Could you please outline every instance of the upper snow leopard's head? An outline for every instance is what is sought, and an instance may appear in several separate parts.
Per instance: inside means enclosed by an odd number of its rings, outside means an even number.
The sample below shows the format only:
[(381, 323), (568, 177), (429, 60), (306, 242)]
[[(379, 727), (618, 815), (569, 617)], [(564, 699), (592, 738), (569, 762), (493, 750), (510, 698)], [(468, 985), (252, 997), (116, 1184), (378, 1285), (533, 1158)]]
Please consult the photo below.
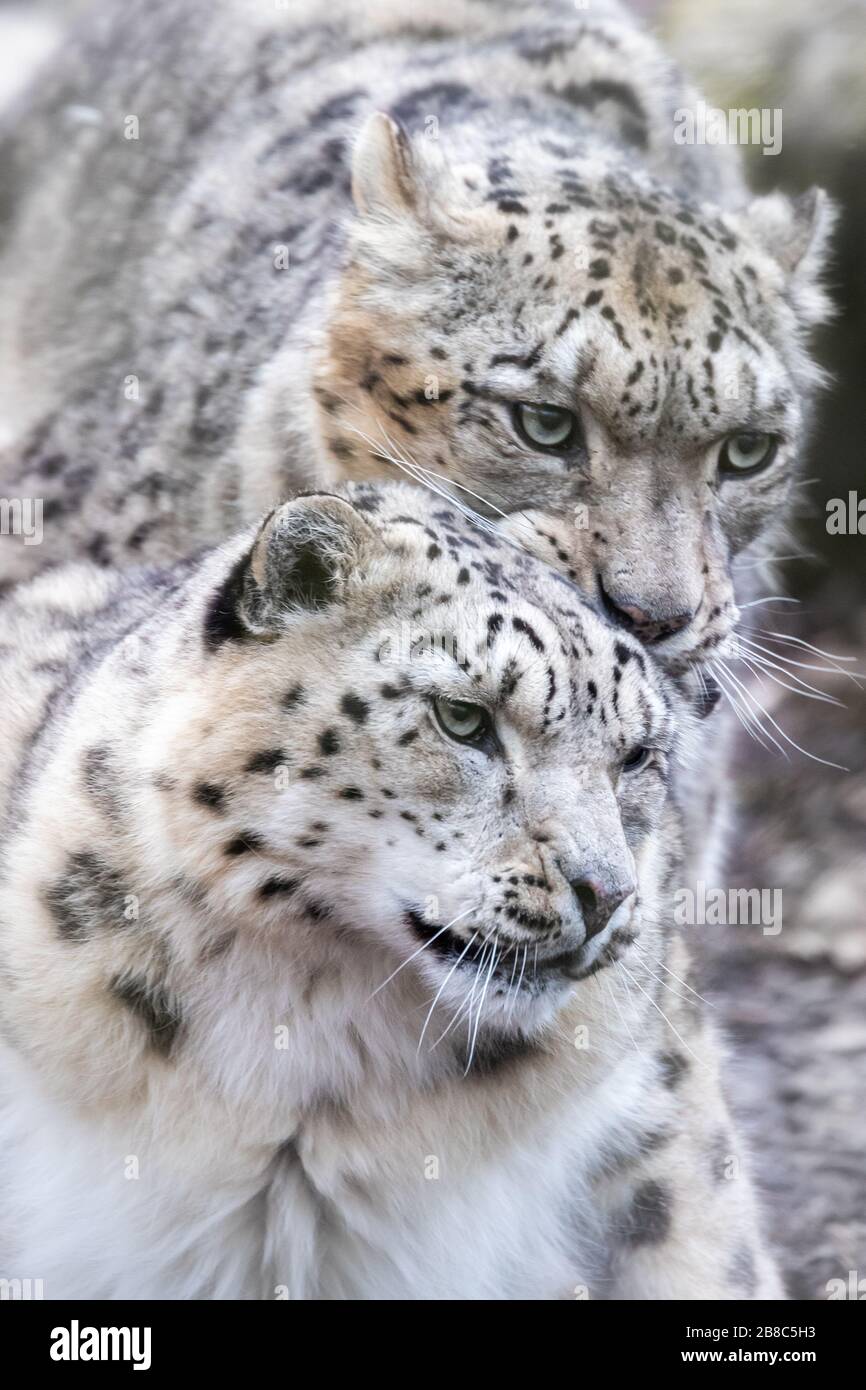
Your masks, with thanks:
[(737, 617), (731, 576), (737, 556), (782, 520), (802, 434), (805, 394), (818, 375), (805, 354), (804, 336), (829, 308), (817, 281), (831, 213), (822, 194), (760, 197), (736, 215), (697, 205), (648, 178), (527, 133), (523, 139), (491, 134), (486, 164), (464, 163), (479, 141), (458, 128), (448, 131), (450, 166), (433, 141), (411, 140), (394, 121), (379, 113), (361, 131), (352, 174), (358, 217), (315, 380), (322, 440), (336, 474), (359, 478), (393, 470), (386, 458), (399, 457), (473, 491), (466, 500), (489, 513), (521, 513), (513, 533), (605, 605), (614, 620), (659, 647), (659, 658), (676, 670), (702, 659), (727, 638)]

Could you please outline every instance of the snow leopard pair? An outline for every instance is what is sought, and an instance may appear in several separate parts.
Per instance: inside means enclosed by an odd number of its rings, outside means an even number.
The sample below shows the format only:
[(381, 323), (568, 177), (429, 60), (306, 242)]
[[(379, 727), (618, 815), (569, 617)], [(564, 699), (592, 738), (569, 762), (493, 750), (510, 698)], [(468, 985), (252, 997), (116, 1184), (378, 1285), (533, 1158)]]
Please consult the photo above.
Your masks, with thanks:
[[(66, 1293), (341, 1297), (776, 1297), (780, 1287), (757, 1230), (749, 1182), (717, 1083), (715, 1046), (670, 927), (669, 892), (718, 837), (706, 812), (720, 777), (681, 767), (681, 743), (693, 737), (689, 679), (732, 635), (743, 559), (752, 575), (784, 517), (815, 372), (803, 340), (828, 307), (817, 279), (829, 215), (820, 194), (747, 200), (729, 151), (675, 145), (672, 114), (690, 95), (653, 45), (618, 9), (465, 1), (422, 21), (409, 3), (250, 11), (238, 5), (133, 6), (97, 19), (52, 73), (4, 157), (16, 164), (1, 263), (0, 387), (6, 493), (43, 498), (43, 545), (4, 543), (6, 579), (85, 555), (95, 568), (47, 575), (10, 596), (8, 698), (19, 714), (6, 791), (9, 827), (2, 896), (5, 1031), (17, 1056), (5, 1132), (19, 1177), (20, 1240)], [(451, 634), (462, 656), (423, 642), (389, 672), (381, 626)], [(341, 495), (298, 500), (228, 547), (200, 553), (305, 483)], [(403, 468), (430, 496), (367, 483)], [(56, 274), (48, 277), (38, 235), (49, 225)], [(48, 1190), (29, 1181), (61, 1149)], [(139, 1183), (126, 1182), (120, 1154), (140, 1158)], [(702, 726), (700, 765), (719, 760)]]

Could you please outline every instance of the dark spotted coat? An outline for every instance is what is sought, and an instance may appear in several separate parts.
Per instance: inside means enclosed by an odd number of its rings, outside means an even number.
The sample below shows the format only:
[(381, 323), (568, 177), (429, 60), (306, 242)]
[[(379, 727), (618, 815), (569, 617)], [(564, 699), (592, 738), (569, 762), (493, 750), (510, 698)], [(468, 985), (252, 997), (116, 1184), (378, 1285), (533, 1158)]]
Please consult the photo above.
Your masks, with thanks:
[[(0, 399), (2, 495), (42, 499), (45, 537), (37, 546), (2, 537), (1, 572), (7, 579), (69, 557), (124, 565), (171, 560), (222, 538), (303, 483), (394, 472), (402, 459), (466, 488), (487, 514), (524, 512), (523, 540), (618, 610), (643, 610), (670, 663), (708, 655), (735, 621), (730, 560), (779, 522), (789, 492), (810, 371), (799, 340), (825, 303), (814, 286), (821, 235), (818, 206), (761, 200), (748, 209), (733, 150), (675, 143), (675, 113), (694, 96), (635, 21), (612, 3), (448, 0), (427, 16), (413, 0), (245, 6), (226, 1), (101, 3), (24, 102), (3, 152), (10, 211), (0, 250)], [(778, 463), (761, 477), (718, 486), (718, 440), (744, 427), (779, 433)], [(516, 402), (554, 403), (581, 416), (573, 448), (561, 456), (533, 448), (514, 426)], [(369, 118), (379, 108), (403, 131), (394, 147)]]

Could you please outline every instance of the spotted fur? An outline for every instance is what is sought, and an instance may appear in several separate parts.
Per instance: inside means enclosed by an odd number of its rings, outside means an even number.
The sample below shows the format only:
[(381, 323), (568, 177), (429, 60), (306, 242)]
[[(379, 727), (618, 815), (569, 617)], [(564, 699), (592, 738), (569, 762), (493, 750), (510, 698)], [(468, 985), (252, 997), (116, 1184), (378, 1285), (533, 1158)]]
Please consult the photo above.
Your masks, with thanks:
[[(815, 369), (804, 352), (807, 330), (828, 311), (818, 280), (829, 216), (822, 197), (748, 199), (732, 149), (676, 144), (673, 113), (696, 98), (654, 44), (615, 3), (446, 0), (424, 17), (414, 0), (278, 6), (127, 0), (72, 38), (16, 122), (11, 164), (20, 171), (0, 271), (5, 310), (0, 330), (0, 418), (9, 446), (0, 474), (7, 493), (45, 499), (44, 544), (4, 544), (4, 574), (15, 577), (61, 557), (127, 565), (153, 557), (165, 561), (226, 536), (300, 485), (393, 474), (395, 457), (421, 465), (491, 513), (517, 514), (523, 543), (623, 614), (640, 609), (669, 666), (706, 659), (729, 635), (737, 617), (734, 566), (738, 556), (748, 576), (787, 514)], [(534, 449), (514, 430), (513, 404), (551, 402), (580, 412), (581, 440), (566, 458)], [(781, 441), (773, 468), (753, 478), (718, 479), (719, 441), (737, 428), (774, 431)], [(45, 227), (63, 276), (45, 276)], [(138, 118), (138, 140), (123, 139), (122, 112)]]
[[(0, 670), (6, 734), (0, 754), (1, 1177), (13, 1223), (0, 1234), (0, 1269), (38, 1269), (48, 1297), (538, 1298), (775, 1296), (780, 1288), (759, 1234), (746, 1168), (721, 1181), (726, 1153), (743, 1158), (718, 1085), (718, 1044), (688, 983), (683, 943), (672, 934), (668, 899), (679, 861), (680, 820), (668, 787), (691, 737), (693, 719), (681, 692), (567, 580), (422, 490), (360, 483), (287, 503), (235, 540), (168, 569), (120, 574), (85, 566), (48, 573), (6, 596), (1, 612), (12, 650)], [(492, 720), (476, 743), (455, 743), (434, 714), (441, 697), (483, 706)]]

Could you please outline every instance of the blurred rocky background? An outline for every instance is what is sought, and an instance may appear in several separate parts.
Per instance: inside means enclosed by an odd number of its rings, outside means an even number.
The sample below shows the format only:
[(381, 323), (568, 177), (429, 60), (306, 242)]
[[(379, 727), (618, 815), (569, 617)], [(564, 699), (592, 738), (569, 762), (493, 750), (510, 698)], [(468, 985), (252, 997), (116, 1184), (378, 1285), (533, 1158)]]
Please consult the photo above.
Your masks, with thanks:
[[(866, 1278), (866, 680), (859, 685), (833, 668), (866, 670), (866, 535), (830, 535), (826, 526), (828, 501), (866, 488), (866, 0), (631, 0), (635, 8), (716, 107), (782, 109), (781, 153), (764, 157), (759, 147), (744, 147), (744, 159), (755, 191), (779, 186), (795, 194), (816, 183), (830, 191), (842, 211), (829, 278), (839, 314), (818, 343), (818, 356), (832, 376), (815, 421), (793, 559), (782, 563), (775, 592), (798, 600), (752, 609), (748, 624), (771, 651), (827, 670), (788, 669), (844, 703), (824, 704), (766, 681), (755, 690), (766, 711), (792, 741), (813, 756), (847, 768), (840, 772), (797, 751), (775, 733), (787, 754), (742, 735), (735, 750), (735, 774), (740, 808), (730, 845), (725, 885), (782, 889), (782, 930), (774, 936), (746, 926), (695, 928), (702, 992), (713, 1000), (738, 1054), (729, 1092), (752, 1137), (757, 1172), (792, 1298), (826, 1299), (830, 1279)], [(60, 21), (94, 0), (0, 0), (0, 107), (18, 90), (61, 34)], [(836, 663), (799, 646), (800, 641), (850, 660)], [(767, 633), (790, 634), (790, 646)]]
[[(728, 884), (782, 889), (783, 927), (776, 936), (743, 926), (696, 929), (705, 993), (716, 1001), (740, 1059), (732, 1095), (744, 1112), (790, 1294), (797, 1299), (826, 1299), (828, 1280), (866, 1276), (866, 690), (846, 677), (801, 669), (794, 672), (845, 703), (828, 705), (764, 682), (756, 692), (775, 721), (803, 750), (849, 770), (835, 771), (785, 745), (788, 757), (741, 734), (735, 757), (739, 812), (728, 855)], [(756, 107), (782, 110), (782, 149), (776, 157), (744, 146), (747, 173), (756, 192), (779, 186), (795, 194), (817, 183), (831, 193), (841, 212), (829, 278), (839, 315), (817, 341), (818, 356), (832, 378), (819, 406), (806, 466), (796, 541), (772, 591), (799, 600), (751, 609), (749, 627), (784, 633), (851, 660), (838, 665), (866, 672), (866, 516), (862, 535), (831, 535), (827, 529), (827, 503), (831, 498), (866, 497), (866, 0), (774, 0), (662, 0), (634, 5), (713, 105), (724, 110)], [(833, 668), (825, 657), (758, 635), (770, 649), (810, 664)]]

